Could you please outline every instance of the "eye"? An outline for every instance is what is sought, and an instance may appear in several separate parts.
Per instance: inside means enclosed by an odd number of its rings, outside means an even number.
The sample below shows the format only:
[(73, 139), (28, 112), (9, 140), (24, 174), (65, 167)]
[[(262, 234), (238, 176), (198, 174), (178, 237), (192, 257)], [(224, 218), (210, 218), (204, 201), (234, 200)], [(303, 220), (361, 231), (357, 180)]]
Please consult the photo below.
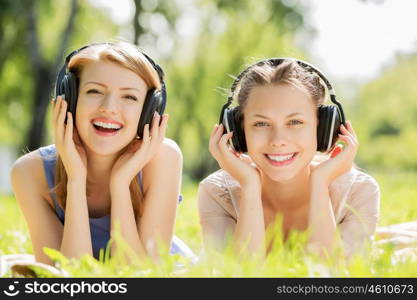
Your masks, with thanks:
[(100, 94), (100, 92), (96, 89), (89, 89), (87, 92), (87, 94)]
[(130, 95), (125, 95), (124, 98), (136, 101), (138, 100), (136, 96)]
[(254, 127), (265, 127), (269, 125), (267, 122), (261, 121), (256, 122), (254, 123)]
[(303, 124), (303, 121), (295, 119), (291, 120), (287, 123), (290, 125), (298, 125)]

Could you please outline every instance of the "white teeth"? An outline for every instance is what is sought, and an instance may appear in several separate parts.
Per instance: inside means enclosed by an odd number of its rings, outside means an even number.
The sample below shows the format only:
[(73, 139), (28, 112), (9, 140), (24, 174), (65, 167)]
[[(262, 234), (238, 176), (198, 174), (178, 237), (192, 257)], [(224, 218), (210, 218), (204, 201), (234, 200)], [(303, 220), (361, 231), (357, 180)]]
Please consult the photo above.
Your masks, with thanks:
[(100, 127), (112, 129), (120, 129), (121, 127), (122, 126), (112, 123), (106, 123), (98, 121), (94, 121), (93, 124)]
[(296, 154), (294, 153), (286, 156), (276, 155), (267, 155), (268, 158), (274, 161), (281, 162), (291, 159)]

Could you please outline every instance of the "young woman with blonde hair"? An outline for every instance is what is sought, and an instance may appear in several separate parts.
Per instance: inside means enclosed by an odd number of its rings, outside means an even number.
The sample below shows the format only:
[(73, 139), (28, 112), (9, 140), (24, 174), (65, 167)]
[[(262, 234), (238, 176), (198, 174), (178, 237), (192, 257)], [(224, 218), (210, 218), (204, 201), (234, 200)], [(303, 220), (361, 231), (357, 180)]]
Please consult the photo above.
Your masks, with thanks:
[(46, 247), (60, 250), (65, 256), (78, 258), (86, 253), (99, 259), (100, 250), (106, 249), (109, 239), (113, 240), (110, 246), (112, 254), (118, 246), (114, 236), (117, 228), (123, 239), (139, 257), (156, 257), (161, 254), (157, 245), (171, 246), (170, 253), (189, 254), (189, 249), (173, 235), (177, 204), (179, 199), (182, 168), (182, 154), (175, 142), (164, 137), (169, 115), (163, 114), (166, 102), (166, 93), (162, 69), (150, 58), (133, 45), (123, 42), (88, 45), (70, 54), (58, 76), (56, 98), (52, 103), (52, 117), (55, 143), (24, 155), (17, 160), (11, 172), (11, 177), (14, 193), (27, 221), (37, 262), (52, 263), (42, 249)]

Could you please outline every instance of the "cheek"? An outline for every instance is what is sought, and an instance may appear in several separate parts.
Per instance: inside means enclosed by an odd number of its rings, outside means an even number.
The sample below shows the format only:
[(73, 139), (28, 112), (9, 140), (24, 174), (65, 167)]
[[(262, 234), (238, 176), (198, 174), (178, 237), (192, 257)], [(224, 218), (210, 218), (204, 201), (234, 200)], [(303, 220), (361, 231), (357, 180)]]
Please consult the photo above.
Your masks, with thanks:
[(300, 131), (298, 139), (302, 143), (307, 146), (311, 147), (315, 149), (317, 145), (317, 132), (315, 127), (307, 127)]
[(248, 149), (249, 152), (252, 149), (256, 149), (263, 146), (267, 143), (268, 139), (266, 132), (259, 131), (255, 132), (254, 130), (245, 130), (245, 136)]
[(298, 142), (301, 146), (303, 149), (303, 157), (307, 160), (312, 160), (315, 155), (316, 155), (317, 149), (317, 139), (316, 128), (305, 128), (298, 138)]
[(76, 124), (77, 128), (79, 128), (83, 126), (85, 126), (86, 120), (89, 124), (89, 116), (91, 116), (91, 114), (95, 109), (92, 105), (88, 105), (86, 102), (79, 99), (77, 102), (76, 113)]
[(142, 107), (129, 107), (124, 110), (124, 120), (126, 124), (124, 125), (128, 125), (129, 129), (129, 131), (137, 131), (138, 126), (141, 115)]

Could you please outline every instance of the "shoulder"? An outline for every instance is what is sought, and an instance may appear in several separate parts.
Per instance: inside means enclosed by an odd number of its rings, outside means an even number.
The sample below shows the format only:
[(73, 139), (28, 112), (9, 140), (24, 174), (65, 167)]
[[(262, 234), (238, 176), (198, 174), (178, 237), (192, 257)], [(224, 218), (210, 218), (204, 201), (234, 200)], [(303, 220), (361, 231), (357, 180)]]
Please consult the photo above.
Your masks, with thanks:
[(178, 145), (174, 140), (165, 137), (156, 156), (156, 161), (162, 162), (171, 161), (182, 161), (182, 154), (181, 150)]
[(181, 176), (182, 168), (182, 154), (180, 149), (176, 142), (170, 139), (165, 138), (161, 144), (159, 150), (146, 166), (144, 167), (143, 172), (143, 181), (145, 191), (150, 186), (152, 182), (158, 183), (162, 180), (166, 181), (170, 179), (175, 182), (174, 178), (178, 178)]
[(240, 189), (240, 185), (229, 173), (222, 169), (219, 169), (202, 180), (199, 185), (200, 187), (207, 188), (211, 191), (218, 193), (225, 194), (230, 194), (231, 191)]
[(356, 176), (353, 182), (352, 187), (350, 194), (350, 199), (358, 204), (364, 205), (365, 204), (371, 206), (379, 205), (380, 197), (380, 188), (378, 183), (375, 178), (361, 170), (355, 169)]
[(24, 175), (26, 176), (29, 174), (31, 175), (30, 178), (37, 178), (43, 171), (43, 165), (42, 158), (38, 150), (36, 150), (25, 154), (17, 159), (14, 163), (11, 169), (11, 178), (18, 178)]
[(380, 196), (380, 188), (378, 183), (375, 178), (360, 169), (352, 168), (351, 170), (334, 180), (330, 186), (329, 190), (334, 208), (341, 218), (345, 209), (351, 210), (349, 209), (372, 211), (377, 214), (379, 210)]
[(44, 197), (48, 198), (47, 194), (48, 188), (47, 182), (45, 177), (42, 157), (38, 149), (31, 152), (25, 154), (17, 159), (13, 165), (10, 172), (10, 177), (13, 188), (16, 195), (17, 189), (26, 189), (31, 192), (36, 193)]
[(364, 191), (364, 190), (368, 191), (372, 193), (379, 192), (379, 185), (375, 178), (361, 170), (357, 168), (352, 168), (350, 171), (342, 175), (334, 180), (330, 186), (332, 189), (347, 193), (347, 192), (352, 193), (359, 190)]
[(201, 211), (208, 207), (217, 206), (222, 208), (232, 216), (237, 216), (237, 199), (239, 199), (240, 195), (241, 188), (239, 183), (228, 173), (222, 169), (219, 170), (211, 174), (201, 181), (199, 185), (198, 196), (199, 206)]

